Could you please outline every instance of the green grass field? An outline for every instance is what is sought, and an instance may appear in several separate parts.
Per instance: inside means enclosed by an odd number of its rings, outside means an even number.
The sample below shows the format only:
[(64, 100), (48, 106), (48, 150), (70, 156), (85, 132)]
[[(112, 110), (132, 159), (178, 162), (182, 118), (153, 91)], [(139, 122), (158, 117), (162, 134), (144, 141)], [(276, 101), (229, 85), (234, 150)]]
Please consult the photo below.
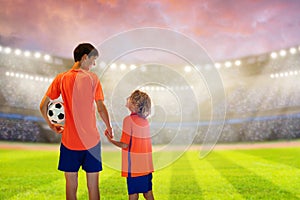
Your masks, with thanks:
[[(177, 200), (198, 199), (266, 199), (270, 200), (277, 199), (300, 199), (300, 147), (292, 147), (288, 148), (235, 150), (215, 150), (204, 159), (199, 159), (199, 151), (188, 151), (175, 162), (167, 167), (157, 171), (153, 175), (153, 189), (155, 198), (159, 200), (168, 199)], [(30, 199), (34, 200), (45, 199), (53, 199), (57, 200), (65, 198), (64, 189), (64, 178), (63, 173), (57, 171), (58, 151), (14, 150), (2, 149), (0, 152), (0, 200), (13, 199)], [(101, 173), (100, 180), (101, 199), (127, 199), (126, 186), (125, 178), (120, 177), (120, 172), (105, 166)], [(87, 199), (87, 192), (84, 172), (80, 171), (79, 180), (78, 199)], [(107, 156), (113, 156), (114, 152), (103, 152), (103, 159)]]

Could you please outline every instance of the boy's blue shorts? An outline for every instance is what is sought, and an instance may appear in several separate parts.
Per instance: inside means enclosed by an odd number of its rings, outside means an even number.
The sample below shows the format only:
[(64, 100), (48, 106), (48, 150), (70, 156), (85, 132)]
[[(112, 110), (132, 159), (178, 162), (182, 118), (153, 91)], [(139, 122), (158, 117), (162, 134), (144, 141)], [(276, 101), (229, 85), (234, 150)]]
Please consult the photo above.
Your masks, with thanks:
[(100, 141), (96, 146), (91, 148), (92, 149), (84, 150), (71, 150), (67, 148), (62, 144), (61, 143), (60, 150), (60, 155), (58, 168), (60, 171), (69, 172), (78, 172), (81, 165), (82, 169), (89, 173), (102, 171), (101, 152), (101, 148)]
[(152, 173), (149, 174), (144, 176), (134, 177), (130, 177), (130, 173), (129, 176), (127, 178), (127, 185), (128, 193), (129, 195), (137, 193), (146, 193), (151, 190), (152, 190)]

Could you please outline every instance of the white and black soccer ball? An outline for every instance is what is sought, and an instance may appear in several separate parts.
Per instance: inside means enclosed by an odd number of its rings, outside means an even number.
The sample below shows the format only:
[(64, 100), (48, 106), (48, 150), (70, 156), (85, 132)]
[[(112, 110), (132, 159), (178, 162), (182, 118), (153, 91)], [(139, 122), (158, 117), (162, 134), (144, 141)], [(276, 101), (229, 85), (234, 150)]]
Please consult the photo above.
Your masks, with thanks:
[(63, 124), (65, 120), (65, 118), (64, 107), (62, 102), (52, 102), (48, 104), (48, 109), (47, 113), (48, 117), (52, 124)]

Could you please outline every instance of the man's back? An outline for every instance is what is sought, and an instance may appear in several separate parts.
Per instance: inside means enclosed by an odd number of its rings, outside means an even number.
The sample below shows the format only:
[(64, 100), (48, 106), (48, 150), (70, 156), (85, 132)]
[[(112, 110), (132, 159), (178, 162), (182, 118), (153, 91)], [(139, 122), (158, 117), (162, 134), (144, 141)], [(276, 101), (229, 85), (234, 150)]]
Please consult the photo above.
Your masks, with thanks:
[(74, 150), (83, 150), (88, 149), (96, 145), (100, 141), (100, 136), (96, 126), (96, 121), (95, 108), (94, 104), (95, 98), (103, 100), (103, 96), (101, 86), (99, 81), (96, 75), (91, 72), (86, 71), (81, 69), (72, 69), (68, 71), (57, 76), (57, 81), (54, 82), (53, 87), (59, 88), (61, 94), (64, 102), (65, 112), (66, 118), (65, 123), (65, 127), (64, 131), (62, 135), (62, 143), (67, 147)]

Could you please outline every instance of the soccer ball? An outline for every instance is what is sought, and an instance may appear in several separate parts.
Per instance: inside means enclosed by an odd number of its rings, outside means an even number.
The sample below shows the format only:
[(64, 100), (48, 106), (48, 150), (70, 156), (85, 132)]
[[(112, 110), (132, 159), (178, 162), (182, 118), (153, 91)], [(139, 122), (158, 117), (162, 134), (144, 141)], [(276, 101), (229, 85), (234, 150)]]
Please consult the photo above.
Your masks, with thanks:
[(48, 117), (52, 124), (63, 124), (65, 120), (65, 117), (63, 103), (61, 102), (52, 102), (48, 105), (48, 109), (47, 113)]

